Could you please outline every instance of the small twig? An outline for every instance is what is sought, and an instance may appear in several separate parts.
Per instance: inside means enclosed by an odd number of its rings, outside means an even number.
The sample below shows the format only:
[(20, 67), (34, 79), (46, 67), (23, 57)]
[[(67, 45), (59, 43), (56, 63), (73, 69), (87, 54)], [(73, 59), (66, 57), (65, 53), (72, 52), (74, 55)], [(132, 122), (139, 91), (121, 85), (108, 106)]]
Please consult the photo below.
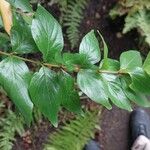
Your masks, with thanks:
[[(24, 61), (27, 62), (28, 62), (38, 65), (45, 66), (49, 68), (61, 68), (59, 69), (67, 70), (66, 66), (60, 64), (56, 64), (44, 63), (30, 59), (29, 59), (15, 55), (15, 53), (9, 53), (1, 51), (0, 50), (0, 55), (10, 56)], [(117, 75), (122, 74), (128, 74), (126, 72), (118, 71), (114, 71), (102, 70), (98, 70), (98, 73), (104, 73)], [(79, 67), (81, 66), (75, 65), (74, 70), (74, 72), (79, 72), (82, 68)]]
[(88, 99), (90, 98), (86, 96), (81, 96), (80, 98), (81, 100)]

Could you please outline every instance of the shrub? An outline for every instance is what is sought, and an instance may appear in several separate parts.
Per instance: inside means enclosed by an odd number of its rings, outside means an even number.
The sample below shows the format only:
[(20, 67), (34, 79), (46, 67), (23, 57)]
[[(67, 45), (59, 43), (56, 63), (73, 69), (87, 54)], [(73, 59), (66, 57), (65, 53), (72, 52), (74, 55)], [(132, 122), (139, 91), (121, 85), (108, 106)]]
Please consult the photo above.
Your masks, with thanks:
[[(130, 111), (132, 110), (131, 103), (133, 102), (141, 106), (149, 107), (150, 103), (145, 96), (150, 93), (150, 55), (148, 55), (144, 63), (139, 52), (135, 50), (130, 50), (122, 53), (119, 61), (108, 58), (108, 48), (102, 36), (98, 33), (102, 39), (104, 47), (104, 58), (101, 57), (102, 50), (101, 50), (96, 36), (96, 32), (92, 30), (83, 37), (79, 47), (79, 53), (62, 53), (64, 44), (62, 31), (60, 26), (53, 16), (40, 5), (39, 4), (36, 12), (33, 12), (28, 1), (16, 1), (12, 4), (12, 0), (8, 0), (13, 7), (13, 25), (10, 32), (6, 31), (10, 34), (11, 48), (10, 53), (2, 51), (0, 51), (0, 54), (7, 56), (0, 62), (0, 83), (10, 98), (24, 117), (27, 124), (30, 124), (32, 120), (32, 115), (33, 107), (36, 106), (39, 111), (55, 126), (58, 124), (58, 112), (63, 107), (70, 111), (78, 114), (82, 112), (79, 95), (79, 89), (92, 100), (108, 109), (112, 109), (112, 103), (122, 109)], [(25, 58), (23, 54), (35, 53), (39, 51), (42, 55), (43, 61)], [(40, 67), (39, 71), (32, 73), (25, 62), (36, 64), (38, 68)], [(32, 21), (31, 25), (22, 15), (22, 14), (28, 16)], [(72, 76), (74, 72), (78, 75), (76, 76)], [(21, 12), (16, 10), (17, 8), (21, 9)], [(27, 12), (30, 12), (30, 17)]]

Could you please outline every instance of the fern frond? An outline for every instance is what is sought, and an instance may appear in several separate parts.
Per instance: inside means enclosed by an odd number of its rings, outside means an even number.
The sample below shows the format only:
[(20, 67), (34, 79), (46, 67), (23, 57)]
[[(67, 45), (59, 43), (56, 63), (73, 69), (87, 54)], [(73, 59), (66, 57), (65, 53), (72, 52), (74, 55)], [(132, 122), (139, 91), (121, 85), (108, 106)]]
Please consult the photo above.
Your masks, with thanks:
[(86, 8), (88, 0), (76, 0), (72, 1), (69, 1), (68, 4), (66, 14), (64, 16), (64, 22), (63, 24), (66, 28), (67, 26), (66, 34), (67, 32), (67, 36), (71, 44), (72, 49), (73, 48), (76, 47), (76, 46), (78, 43), (80, 35), (79, 33), (80, 33), (79, 29), (81, 22), (83, 19), (83, 13), (85, 8)]
[(57, 2), (59, 6), (61, 14), (59, 18), (60, 23), (63, 25), (64, 16), (65, 16), (68, 5), (69, 1), (72, 1), (70, 0), (58, 0)]
[(131, 15), (136, 12), (142, 10), (146, 9), (150, 9), (150, 1), (148, 0), (122, 0), (124, 1), (120, 0), (119, 0), (116, 5), (115, 5), (113, 9), (111, 9), (109, 15), (110, 13), (110, 15), (113, 19), (117, 17), (118, 16), (122, 16), (126, 14), (130, 14)]
[(134, 28), (137, 28), (138, 30), (141, 34), (141, 35), (145, 37), (145, 41), (150, 45), (150, 26), (149, 28), (150, 22), (150, 11), (148, 10), (141, 10), (131, 15), (128, 15), (125, 20), (125, 27), (124, 25), (123, 33), (127, 33), (128, 32)]
[(0, 112), (1, 110), (2, 109), (5, 107), (4, 103), (0, 101)]
[(66, 31), (67, 37), (70, 42), (72, 50), (74, 48), (75, 48), (78, 43), (80, 35), (79, 32), (80, 34), (79, 28), (81, 23), (83, 19), (83, 17), (84, 9), (85, 9), (87, 5), (89, 0), (58, 0), (54, 2), (57, 3), (59, 5), (61, 14), (60, 17), (60, 22), (65, 28), (66, 26)]
[(81, 116), (67, 124), (52, 135), (49, 137), (48, 142), (44, 147), (44, 150), (82, 150), (82, 149), (89, 139), (94, 136), (94, 130), (99, 122), (99, 114), (96, 112), (87, 112), (83, 115), (85, 116)]
[(120, 0), (114, 8), (110, 11), (110, 15), (113, 19), (117, 17), (117, 16), (121, 16), (126, 14), (127, 15), (125, 19), (125, 23), (123, 31), (123, 33), (126, 33), (135, 28), (139, 31), (141, 35), (145, 37), (145, 41), (150, 45), (150, 30), (149, 26), (150, 22), (150, 1), (148, 0), (123, 0), (125, 1)]
[(0, 118), (0, 149), (3, 150), (11, 150), (13, 146), (13, 142), (15, 141), (15, 133), (20, 134), (18, 135), (22, 135), (24, 131), (24, 123), (23, 118), (18, 117), (13, 111), (9, 110), (6, 113), (6, 115), (4, 117)]

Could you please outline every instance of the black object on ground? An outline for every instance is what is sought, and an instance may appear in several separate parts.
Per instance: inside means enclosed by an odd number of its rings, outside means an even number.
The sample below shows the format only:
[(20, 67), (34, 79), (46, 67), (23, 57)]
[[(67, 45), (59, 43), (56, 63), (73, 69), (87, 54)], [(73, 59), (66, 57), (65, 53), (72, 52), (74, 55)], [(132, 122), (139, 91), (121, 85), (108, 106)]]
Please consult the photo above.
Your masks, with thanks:
[(148, 138), (150, 138), (150, 117), (148, 113), (144, 110), (140, 108), (139, 108), (135, 110), (131, 113), (130, 119), (130, 123), (131, 139), (131, 144), (133, 144), (137, 137), (141, 135), (143, 135), (147, 137)]

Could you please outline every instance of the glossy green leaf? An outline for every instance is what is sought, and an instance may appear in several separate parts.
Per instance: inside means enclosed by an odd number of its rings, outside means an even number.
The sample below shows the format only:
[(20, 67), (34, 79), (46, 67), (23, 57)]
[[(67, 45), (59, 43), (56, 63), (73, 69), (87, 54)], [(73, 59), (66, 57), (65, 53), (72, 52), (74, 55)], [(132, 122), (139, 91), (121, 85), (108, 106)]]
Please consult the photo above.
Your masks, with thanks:
[(150, 107), (150, 101), (148, 101), (148, 99), (142, 94), (138, 92), (134, 92), (133, 90), (129, 88), (130, 82), (131, 82), (130, 79), (129, 79), (126, 77), (121, 77), (121, 81), (122, 87), (124, 91), (124, 92), (129, 99), (133, 102), (140, 106), (145, 107)]
[(13, 19), (13, 25), (11, 29), (11, 39), (12, 51), (16, 52), (20, 54), (35, 52), (38, 50), (38, 49), (32, 37), (31, 30), (30, 26), (26, 23), (20, 15), (14, 14)]
[(30, 74), (28, 68), (24, 62), (20, 60), (10, 57), (5, 59), (0, 63), (0, 83), (11, 99), (15, 104), (21, 113), (24, 117), (27, 123), (30, 124), (32, 120), (32, 111), (33, 105), (30, 99), (28, 92), (28, 83), (29, 85), (27, 78)]
[(58, 122), (58, 112), (60, 108), (61, 105), (70, 111), (77, 113), (79, 113), (81, 110), (80, 102), (78, 94), (74, 89), (74, 81), (70, 75), (64, 72), (61, 73), (57, 75), (55, 72), (45, 67), (42, 67), (39, 72), (35, 73), (31, 81), (29, 90), (33, 102), (38, 109), (51, 121), (54, 126), (57, 126)]
[(79, 53), (81, 54), (85, 54), (91, 63), (94, 64), (100, 61), (101, 55), (98, 41), (94, 33), (94, 30), (91, 30), (89, 33), (84, 36), (81, 42), (79, 49)]
[(149, 52), (144, 62), (143, 67), (145, 71), (149, 74), (150, 74), (150, 52)]
[(42, 6), (39, 5), (37, 10), (35, 14), (35, 18), (33, 19), (32, 24), (31, 31), (32, 29), (32, 35), (39, 49), (42, 53), (45, 61), (50, 62), (54, 62), (55, 60), (55, 54), (60, 51), (62, 51), (63, 47), (63, 37), (61, 28), (59, 24), (49, 12), (45, 10)]
[(150, 77), (143, 69), (138, 67), (138, 69), (137, 67), (134, 71), (133, 70), (130, 74), (132, 80), (132, 84), (129, 86), (135, 91), (141, 93), (149, 93), (150, 91)]
[(108, 48), (106, 43), (103, 37), (99, 31), (98, 32), (102, 40), (103, 44), (104, 58), (103, 63), (101, 68), (104, 69), (102, 68), (107, 68), (109, 66), (108, 61)]
[(80, 67), (84, 69), (92, 67), (92, 65), (87, 58), (85, 54), (80, 54), (76, 53), (74, 54), (68, 53), (64, 53), (63, 56), (64, 65), (66, 66), (69, 71), (73, 71), (76, 67)]
[(58, 118), (57, 118), (60, 104), (60, 100), (57, 97), (58, 86), (54, 81), (56, 74), (55, 72), (45, 67), (42, 67), (38, 72), (34, 74), (32, 80), (31, 79), (29, 90), (31, 98), (36, 107), (44, 114), (44, 116), (48, 118), (54, 126), (57, 126), (58, 122)]
[(100, 66), (101, 69), (111, 71), (118, 71), (120, 69), (120, 65), (119, 61), (118, 61), (114, 59), (107, 58), (107, 64), (109, 65), (102, 65), (104, 64), (104, 60), (101, 61)]
[(140, 53), (141, 52), (131, 50), (130, 51), (124, 52), (121, 54), (120, 59), (120, 69), (122, 70), (131, 71), (135, 69), (137, 67), (142, 67), (142, 59)]
[(65, 72), (62, 72), (57, 75), (56, 82), (58, 82), (59, 86), (59, 89), (58, 96), (61, 101), (62, 106), (69, 110), (70, 111), (71, 111), (75, 113), (79, 113), (81, 112), (81, 108), (80, 99), (78, 93), (75, 89), (75, 85), (74, 80), (69, 74)]
[(29, 0), (7, 0), (13, 7), (21, 9), (23, 12), (32, 12), (32, 10), (31, 6), (29, 2)]
[(114, 104), (120, 108), (125, 109), (129, 111), (133, 110), (132, 109), (130, 105), (130, 103), (122, 88), (120, 80), (118, 76), (111, 74), (102, 74), (102, 76), (104, 80), (104, 81), (107, 85), (107, 93), (109, 97)]
[(79, 87), (82, 91), (84, 93), (90, 98), (94, 101), (101, 104), (106, 107), (106, 108), (111, 109), (111, 106), (108, 100), (108, 98), (107, 94), (105, 90), (105, 85), (102, 80), (101, 76), (97, 73), (96, 73), (91, 70), (81, 70), (78, 74), (77, 78), (77, 82)]

